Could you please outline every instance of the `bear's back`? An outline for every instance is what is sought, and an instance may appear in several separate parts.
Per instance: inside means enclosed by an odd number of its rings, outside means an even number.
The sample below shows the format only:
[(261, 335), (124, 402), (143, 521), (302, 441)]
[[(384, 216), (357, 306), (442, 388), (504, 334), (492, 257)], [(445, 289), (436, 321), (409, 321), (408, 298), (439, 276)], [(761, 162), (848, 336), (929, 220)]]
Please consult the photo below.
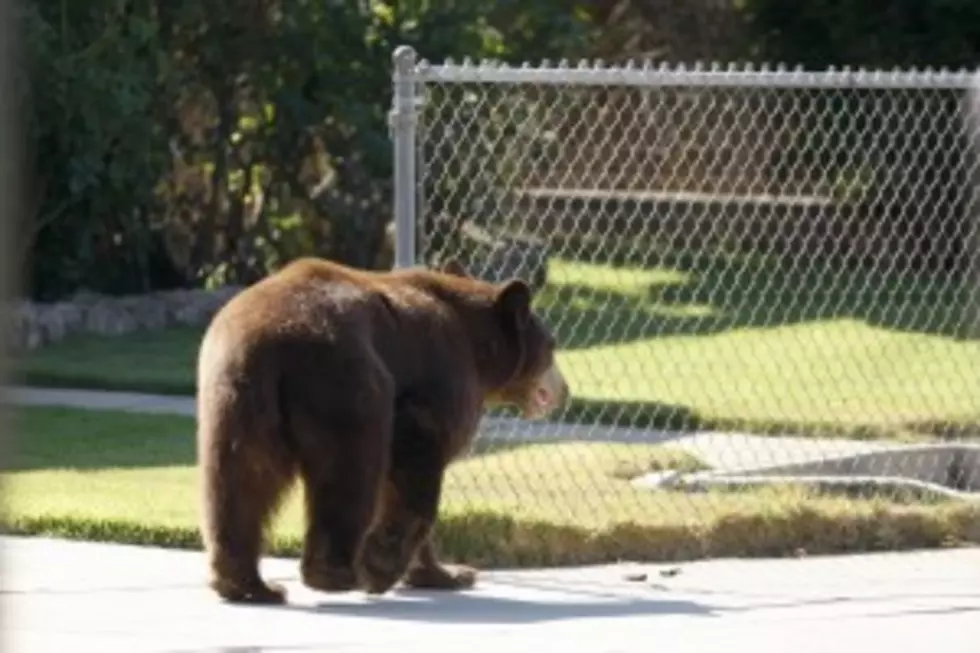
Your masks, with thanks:
[[(238, 294), (221, 309), (208, 328), (205, 345), (235, 358), (244, 363), (258, 359), (279, 360), (286, 351), (292, 356), (302, 351), (326, 347), (338, 350), (338, 355), (378, 355), (400, 377), (410, 382), (448, 371), (467, 361), (474, 327), (466, 321), (460, 303), (492, 298), (490, 285), (419, 269), (382, 272), (359, 270), (322, 259), (306, 258), (294, 261)], [(268, 370), (267, 363), (254, 363)]]

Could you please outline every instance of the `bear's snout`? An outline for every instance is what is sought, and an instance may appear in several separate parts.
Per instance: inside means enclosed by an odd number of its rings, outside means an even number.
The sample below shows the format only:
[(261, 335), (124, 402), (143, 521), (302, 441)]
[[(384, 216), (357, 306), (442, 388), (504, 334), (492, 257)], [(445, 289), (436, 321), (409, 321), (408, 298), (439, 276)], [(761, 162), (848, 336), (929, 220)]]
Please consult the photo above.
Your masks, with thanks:
[(570, 388), (557, 363), (553, 363), (537, 380), (532, 389), (530, 395), (525, 403), (525, 417), (531, 419), (539, 419), (547, 416), (566, 405), (570, 395)]

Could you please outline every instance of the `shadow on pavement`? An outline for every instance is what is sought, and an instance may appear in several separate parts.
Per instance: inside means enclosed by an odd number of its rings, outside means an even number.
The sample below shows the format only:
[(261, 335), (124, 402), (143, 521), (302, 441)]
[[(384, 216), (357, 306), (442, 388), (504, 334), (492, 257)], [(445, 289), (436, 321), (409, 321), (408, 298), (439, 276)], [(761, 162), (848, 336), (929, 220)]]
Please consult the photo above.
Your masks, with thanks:
[(573, 619), (618, 617), (644, 615), (679, 615), (712, 616), (711, 610), (695, 602), (685, 601), (626, 598), (607, 600), (562, 601), (509, 599), (461, 593), (427, 592), (414, 591), (401, 594), (414, 600), (403, 601), (377, 600), (362, 604), (320, 603), (314, 606), (286, 605), (283, 609), (315, 612), (343, 616), (431, 622), (483, 624), (523, 624)]

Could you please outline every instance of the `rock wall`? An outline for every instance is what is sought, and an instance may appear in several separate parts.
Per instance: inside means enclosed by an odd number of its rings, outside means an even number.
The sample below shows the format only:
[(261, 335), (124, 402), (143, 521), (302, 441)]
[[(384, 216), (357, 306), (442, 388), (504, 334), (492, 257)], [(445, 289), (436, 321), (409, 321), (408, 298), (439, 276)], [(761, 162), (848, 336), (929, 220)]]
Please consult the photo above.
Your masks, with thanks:
[[(78, 335), (86, 334), (115, 337), (139, 331), (154, 331), (177, 326), (203, 328), (223, 305), (241, 290), (242, 286), (228, 286), (212, 290), (185, 289), (126, 296), (108, 296), (87, 292), (80, 292), (66, 300), (50, 303), (37, 303), (24, 300), (11, 304), (2, 314), (2, 327), (6, 348), (13, 353), (29, 351)], [(537, 291), (547, 283), (547, 247), (540, 243), (507, 237), (494, 239), (488, 235), (473, 242), (481, 247), (471, 247), (467, 262), (471, 273), (490, 281), (500, 281), (514, 277), (525, 278)], [(390, 268), (394, 261), (394, 229), (389, 225), (384, 246), (374, 266), (379, 269)]]
[(52, 303), (16, 302), (4, 312), (5, 321), (4, 330), (6, 345), (13, 352), (30, 351), (75, 335), (88, 334), (103, 336), (118, 336), (142, 330), (151, 331), (177, 326), (203, 327), (224, 304), (242, 288), (230, 286), (212, 290), (193, 289), (164, 291), (147, 294), (115, 297), (81, 292), (68, 299)]

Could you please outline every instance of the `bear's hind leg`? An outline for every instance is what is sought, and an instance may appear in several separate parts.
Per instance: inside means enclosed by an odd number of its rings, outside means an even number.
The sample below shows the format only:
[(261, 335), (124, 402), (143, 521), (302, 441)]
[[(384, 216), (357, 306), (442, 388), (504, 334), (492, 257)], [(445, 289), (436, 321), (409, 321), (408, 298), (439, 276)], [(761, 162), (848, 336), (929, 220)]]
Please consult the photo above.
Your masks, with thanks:
[[(383, 409), (383, 402), (379, 401), (374, 408), (337, 411), (328, 409), (307, 414), (313, 419), (296, 419), (298, 441), (302, 443), (302, 474), (304, 485), (306, 527), (301, 564), (301, 576), (304, 584), (313, 589), (328, 592), (348, 591), (356, 588), (355, 560), (364, 537), (371, 525), (388, 465), (391, 434), (390, 412)], [(324, 433), (322, 424), (339, 424), (349, 427), (342, 433)]]
[(224, 459), (219, 470), (205, 464), (205, 509), (203, 535), (210, 573), (209, 586), (225, 601), (240, 603), (280, 604), (286, 601), (286, 591), (281, 585), (266, 582), (260, 577), (259, 566), (265, 524), (272, 515), (291, 480), (291, 476), (273, 468), (264, 468), (238, 451), (217, 452)]
[(382, 476), (381, 459), (369, 463), (346, 461), (327, 479), (307, 475), (305, 488), (307, 525), (301, 564), (301, 574), (304, 584), (313, 589), (326, 592), (337, 592), (353, 590), (358, 586), (354, 565), (358, 549), (370, 525)]

